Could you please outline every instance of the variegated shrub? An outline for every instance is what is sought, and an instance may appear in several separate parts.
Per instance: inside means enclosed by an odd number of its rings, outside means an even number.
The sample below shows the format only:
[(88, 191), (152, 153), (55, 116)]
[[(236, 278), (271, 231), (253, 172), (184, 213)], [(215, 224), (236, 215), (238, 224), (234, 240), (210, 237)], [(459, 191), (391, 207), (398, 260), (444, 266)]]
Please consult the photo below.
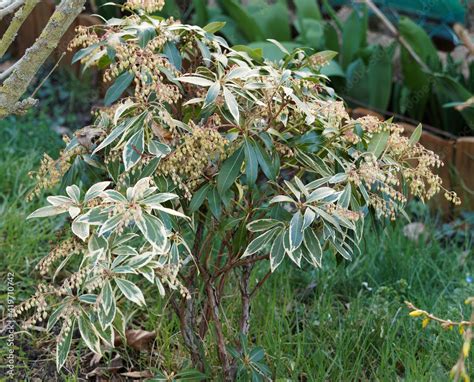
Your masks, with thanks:
[[(371, 213), (381, 219), (396, 219), (407, 201), (403, 189), (426, 201), (442, 189), (441, 180), (432, 171), (442, 164), (437, 156), (417, 143), (421, 127), (408, 139), (392, 121), (381, 122), (372, 116), (352, 120), (318, 69), (332, 58), (331, 52), (314, 53), (301, 49), (290, 52), (273, 40), (285, 57), (278, 62), (265, 61), (258, 50), (229, 46), (223, 38), (215, 34), (223, 24), (217, 22), (202, 28), (148, 15), (142, 7), (154, 10), (153, 1), (128, 1), (131, 16), (88, 28), (81, 27), (71, 46), (83, 48), (74, 56), (86, 66), (98, 66), (104, 70), (104, 81), (110, 83), (103, 108), (97, 110), (95, 123), (76, 132), (57, 161), (47, 157), (38, 173), (38, 187), (33, 194), (62, 181), (67, 196), (48, 196), (49, 205), (31, 213), (30, 219), (65, 214), (65, 226), (71, 230), (37, 266), (45, 279), (34, 296), (18, 307), (17, 314), (30, 314), (24, 326), (47, 322), (48, 329), (60, 328), (57, 340), (57, 367), (62, 368), (77, 332), (92, 352), (101, 353), (114, 346), (114, 336), (124, 336), (124, 310), (144, 306), (167, 294), (168, 305), (180, 318), (183, 342), (195, 367), (204, 371), (206, 353), (202, 347), (210, 322), (215, 334), (217, 354), (222, 369), (217, 369), (227, 381), (236, 378), (237, 372), (252, 372), (257, 381), (269, 374), (260, 354), (238, 368), (239, 354), (245, 351), (250, 317), (250, 298), (283, 261), (293, 262), (299, 267), (320, 267), (326, 256), (341, 256), (347, 260), (361, 255), (357, 246), (363, 236), (364, 217)], [(238, 331), (224, 330), (220, 316), (223, 292), (240, 293), (242, 315)], [(251, 274), (257, 262), (268, 269), (267, 276), (257, 284)], [(448, 199), (458, 202), (456, 195), (444, 190)]]

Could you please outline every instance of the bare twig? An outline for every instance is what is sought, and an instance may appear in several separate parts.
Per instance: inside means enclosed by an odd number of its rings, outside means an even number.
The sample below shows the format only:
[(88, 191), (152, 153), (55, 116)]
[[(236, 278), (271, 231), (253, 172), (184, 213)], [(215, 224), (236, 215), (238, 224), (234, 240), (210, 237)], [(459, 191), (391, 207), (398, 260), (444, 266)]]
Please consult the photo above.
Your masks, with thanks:
[(34, 98), (39, 89), (43, 86), (46, 81), (57, 68), (59, 65), (61, 61), (66, 54), (66, 52), (63, 52), (61, 56), (53, 67), (49, 72), (46, 77), (44, 77), (40, 83), (36, 88), (31, 95), (32, 98)]
[(10, 75), (13, 71), (17, 65), (19, 61), (16, 62), (1, 73), (0, 74), (0, 81), (2, 81)]
[(268, 279), (271, 275), (272, 273), (270, 269), (260, 281), (259, 281), (250, 294), (251, 299), (255, 294)]
[(460, 321), (453, 321), (440, 318), (424, 310), (418, 308), (409, 302), (404, 302), (411, 311), (411, 316), (419, 316), (427, 318), (431, 320), (439, 323), (444, 328), (448, 328), (458, 326), (462, 326), (469, 327), (474, 326), (474, 321), (468, 321), (464, 320)]

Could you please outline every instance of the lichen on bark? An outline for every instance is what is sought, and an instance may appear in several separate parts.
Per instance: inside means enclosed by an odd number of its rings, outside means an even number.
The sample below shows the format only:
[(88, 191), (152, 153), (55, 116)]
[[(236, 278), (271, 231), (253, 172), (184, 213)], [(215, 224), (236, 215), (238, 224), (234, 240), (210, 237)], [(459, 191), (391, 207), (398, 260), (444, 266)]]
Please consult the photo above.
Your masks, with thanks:
[[(20, 105), (20, 100), (39, 69), (57, 46), (60, 40), (75, 19), (81, 12), (86, 0), (62, 0), (60, 4), (56, 7), (55, 11), (33, 46), (26, 50), (24, 56), (20, 58), (11, 74), (4, 82), (0, 89), (0, 119), (5, 117), (10, 114), (15, 113)], [(35, 3), (36, 0), (27, 2), (24, 7), (31, 3)], [(17, 18), (16, 14), (12, 22)]]

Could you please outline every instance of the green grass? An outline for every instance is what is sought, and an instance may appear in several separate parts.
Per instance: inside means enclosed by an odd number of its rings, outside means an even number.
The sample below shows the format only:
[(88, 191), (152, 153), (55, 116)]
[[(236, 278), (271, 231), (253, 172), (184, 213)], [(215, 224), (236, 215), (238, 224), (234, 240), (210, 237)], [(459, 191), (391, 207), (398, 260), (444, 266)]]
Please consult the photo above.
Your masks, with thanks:
[[(438, 225), (427, 219), (428, 234), (417, 242), (408, 241), (402, 234), (403, 222), (379, 232), (368, 226), (362, 250), (363, 255), (351, 262), (337, 263), (328, 257), (322, 270), (298, 269), (287, 262), (275, 273), (258, 293), (252, 307), (250, 342), (265, 347), (268, 362), (276, 379), (298, 381), (352, 381), (365, 380), (444, 381), (457, 358), (462, 341), (457, 333), (442, 330), (432, 323), (423, 331), (420, 320), (409, 318), (403, 302), (408, 300), (439, 315), (457, 319), (468, 316), (462, 301), (474, 293), (474, 286), (465, 281), (474, 264), (469, 243), (440, 242), (434, 238)], [(15, 273), (17, 299), (22, 300), (32, 292), (39, 276), (33, 270), (36, 263), (49, 249), (49, 242), (61, 227), (58, 223), (47, 219), (26, 223), (25, 216), (44, 203), (44, 196), (31, 202), (26, 202), (26, 195), (33, 185), (27, 174), (37, 166), (43, 152), (56, 156), (62, 140), (50, 129), (48, 119), (23, 118), (0, 121), (0, 278), (5, 281), (8, 270)], [(162, 313), (163, 300), (149, 308), (147, 322), (132, 320), (135, 325), (150, 330), (159, 329), (155, 357), (127, 350), (123, 357), (125, 364), (141, 370), (147, 367), (162, 367), (171, 372), (176, 365), (176, 359), (184, 360), (186, 353), (178, 352), (177, 347), (181, 340), (176, 319)], [(42, 334), (23, 338), (17, 348), (18, 368), (27, 369), (27, 358), (32, 356), (23, 347), (29, 340), (32, 348), (51, 347)], [(236, 289), (229, 283), (223, 314), (226, 318), (226, 330), (230, 331), (238, 309)], [(262, 278), (266, 271), (265, 264), (254, 273)], [(52, 354), (42, 354), (43, 358), (52, 360)], [(1, 299), (4, 303), (5, 291), (0, 288)], [(208, 346), (211, 353), (215, 351), (214, 346)], [(73, 373), (67, 380), (76, 380)], [(0, 358), (6, 353), (0, 349)]]

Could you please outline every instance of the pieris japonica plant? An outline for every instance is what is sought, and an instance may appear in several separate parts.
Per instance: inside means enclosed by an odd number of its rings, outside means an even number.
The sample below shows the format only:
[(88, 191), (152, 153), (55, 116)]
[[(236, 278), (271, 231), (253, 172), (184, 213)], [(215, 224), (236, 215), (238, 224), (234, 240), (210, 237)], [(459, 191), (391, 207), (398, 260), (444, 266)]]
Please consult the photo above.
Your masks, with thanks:
[[(101, 354), (114, 346), (114, 336), (124, 336), (126, 309), (140, 309), (164, 297), (173, 313), (178, 315), (183, 343), (195, 368), (205, 371), (209, 355), (202, 343), (212, 329), (220, 368), (208, 371), (231, 381), (247, 371), (258, 381), (269, 375), (260, 349), (247, 351), (246, 339), (250, 326), (250, 299), (282, 262), (290, 262), (299, 267), (320, 267), (326, 257), (339, 256), (348, 260), (361, 255), (358, 245), (363, 235), (364, 217), (370, 213), (381, 219), (394, 219), (403, 212), (407, 191), (425, 201), (442, 189), (440, 178), (432, 172), (442, 164), (437, 156), (417, 143), (421, 127), (408, 139), (398, 125), (371, 117), (352, 119), (318, 70), (333, 57), (331, 52), (312, 53), (301, 49), (290, 52), (273, 40), (284, 56), (279, 62), (266, 62), (258, 50), (230, 46), (216, 33), (223, 23), (213, 23), (203, 28), (149, 15), (163, 5), (160, 1), (131, 1), (125, 4), (131, 15), (122, 19), (112, 19), (99, 26), (79, 29), (71, 47), (81, 47), (74, 57), (87, 67), (96, 66), (104, 70), (104, 80), (109, 84), (104, 107), (97, 110), (94, 124), (77, 131), (56, 161), (46, 156), (37, 174), (38, 184), (33, 194), (63, 181), (65, 195), (47, 197), (48, 205), (30, 214), (29, 219), (64, 215), (68, 233), (37, 266), (44, 280), (33, 297), (16, 308), (18, 314), (27, 314), (25, 328), (43, 322), (57, 334), (57, 368), (63, 367), (72, 346), (80, 339), (94, 353)], [(224, 292), (237, 293), (242, 316), (234, 331), (224, 326), (221, 318)], [(252, 272), (259, 262), (269, 273), (258, 282)], [(457, 195), (445, 190), (447, 198), (457, 203)]]

